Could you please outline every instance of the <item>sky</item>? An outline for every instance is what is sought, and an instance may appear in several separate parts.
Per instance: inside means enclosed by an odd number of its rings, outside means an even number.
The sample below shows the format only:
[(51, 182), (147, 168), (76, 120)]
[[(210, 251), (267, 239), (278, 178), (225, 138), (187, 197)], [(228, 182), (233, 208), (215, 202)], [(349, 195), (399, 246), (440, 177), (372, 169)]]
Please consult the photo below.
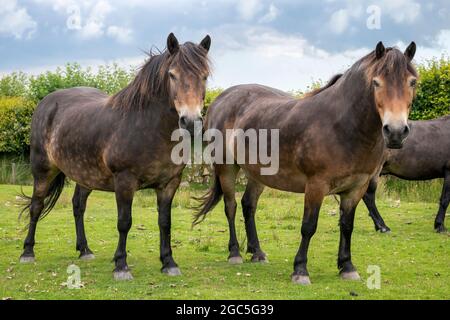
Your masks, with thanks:
[(84, 66), (96, 67), (108, 63), (116, 63), (124, 67), (137, 67), (143, 63), (146, 57), (144, 53), (154, 47), (164, 49), (168, 33), (174, 32), (181, 43), (188, 41), (199, 42), (208, 33), (212, 39), (210, 55), (213, 65), (213, 73), (209, 81), (209, 86), (226, 88), (233, 85), (245, 83), (259, 83), (286, 90), (306, 90), (313, 81), (329, 79), (333, 74), (344, 71), (358, 59), (375, 48), (380, 39), (387, 46), (396, 46), (403, 51), (412, 40), (418, 45), (415, 61), (419, 63), (450, 53), (450, 0), (419, 1), (415, 0), (332, 0), (316, 1), (296, 0), (213, 0), (46, 0), (0, 0), (0, 75), (15, 71), (22, 71), (32, 74), (54, 69), (68, 62), (77, 62)]

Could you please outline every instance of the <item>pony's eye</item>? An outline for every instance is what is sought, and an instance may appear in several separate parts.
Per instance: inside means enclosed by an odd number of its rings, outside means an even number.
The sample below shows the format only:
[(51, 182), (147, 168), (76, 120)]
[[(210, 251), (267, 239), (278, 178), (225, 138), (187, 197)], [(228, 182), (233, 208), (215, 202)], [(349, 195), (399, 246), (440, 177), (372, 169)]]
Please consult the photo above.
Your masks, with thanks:
[(412, 79), (410, 82), (410, 86), (412, 87), (416, 87), (417, 81), (416, 79)]
[(207, 77), (208, 78), (206, 75), (203, 79), (203, 81), (207, 81)]
[(174, 73), (170, 72), (169, 71), (169, 76), (172, 80), (176, 80), (177, 79)]
[(374, 78), (373, 83), (374, 87), (378, 88), (379, 86), (380, 88), (380, 83), (376, 80)]

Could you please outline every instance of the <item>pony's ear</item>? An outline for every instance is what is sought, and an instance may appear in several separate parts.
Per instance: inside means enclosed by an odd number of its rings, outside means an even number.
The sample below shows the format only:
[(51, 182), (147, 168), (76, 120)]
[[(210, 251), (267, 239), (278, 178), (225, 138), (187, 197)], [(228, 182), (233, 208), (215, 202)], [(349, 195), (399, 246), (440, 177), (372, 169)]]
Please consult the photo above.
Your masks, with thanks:
[(382, 42), (380, 40), (377, 45), (375, 51), (377, 60), (378, 59), (379, 59), (383, 57), (385, 53), (385, 48)]
[(410, 62), (413, 59), (416, 51), (416, 45), (414, 41), (412, 41), (410, 45), (407, 48), (404, 53), (404, 54)]
[(178, 52), (179, 48), (179, 43), (177, 39), (173, 33), (170, 33), (167, 39), (167, 48), (170, 54), (172, 54), (172, 55)]
[(200, 42), (200, 46), (202, 47), (208, 52), (210, 48), (211, 44), (211, 37), (208, 35), (206, 35), (204, 39)]

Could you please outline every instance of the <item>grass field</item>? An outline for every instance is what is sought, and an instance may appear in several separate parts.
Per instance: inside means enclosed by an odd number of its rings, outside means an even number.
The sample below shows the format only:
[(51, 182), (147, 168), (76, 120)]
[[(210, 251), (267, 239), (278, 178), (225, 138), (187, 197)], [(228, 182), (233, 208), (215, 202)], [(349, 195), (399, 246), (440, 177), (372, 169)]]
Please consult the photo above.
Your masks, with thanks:
[[(309, 268), (312, 285), (307, 287), (292, 284), (290, 280), (293, 260), (299, 244), (303, 196), (266, 190), (261, 199), (257, 216), (258, 229), (263, 250), (268, 254), (270, 264), (254, 264), (247, 261), (241, 265), (227, 265), (228, 230), (221, 203), (202, 224), (191, 231), (191, 212), (187, 209), (192, 193), (201, 194), (202, 190), (179, 189), (175, 199), (172, 214), (172, 237), (174, 256), (184, 275), (178, 277), (169, 277), (160, 273), (159, 244), (155, 195), (150, 191), (138, 193), (133, 206), (133, 224), (128, 241), (129, 261), (135, 279), (130, 282), (115, 282), (112, 276), (112, 260), (118, 236), (116, 229), (116, 208), (113, 193), (92, 192), (85, 217), (88, 241), (97, 258), (92, 261), (79, 261), (75, 246), (75, 230), (71, 206), (72, 187), (67, 187), (54, 210), (38, 226), (35, 251), (36, 263), (28, 265), (19, 264), (18, 259), (22, 249), (25, 221), (18, 222), (18, 207), (16, 197), (20, 190), (18, 186), (0, 185), (0, 298), (23, 299), (450, 299), (450, 234), (435, 234), (432, 227), (437, 207), (436, 202), (400, 202), (395, 198), (384, 197), (378, 203), (381, 213), (392, 230), (390, 234), (377, 234), (363, 204), (358, 207), (352, 245), (353, 261), (363, 279), (355, 283), (339, 280), (336, 264), (339, 235), (337, 203), (332, 197), (326, 199), (319, 220), (319, 228), (310, 245)], [(80, 267), (83, 287), (79, 289), (67, 289), (67, 267), (73, 263)], [(366, 280), (370, 275), (367, 271), (368, 265), (378, 265), (381, 271), (381, 289), (367, 289)], [(237, 226), (241, 247), (245, 248), (245, 231), (239, 206)], [(30, 195), (32, 189), (25, 186), (24, 191)]]

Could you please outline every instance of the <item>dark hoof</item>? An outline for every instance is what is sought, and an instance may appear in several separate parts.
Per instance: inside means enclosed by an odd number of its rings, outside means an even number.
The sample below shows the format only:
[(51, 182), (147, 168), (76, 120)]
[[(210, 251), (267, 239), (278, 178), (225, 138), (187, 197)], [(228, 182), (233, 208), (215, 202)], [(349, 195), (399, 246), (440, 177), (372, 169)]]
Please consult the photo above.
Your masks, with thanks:
[(260, 253), (258, 254), (254, 254), (251, 259), (251, 262), (258, 263), (268, 263), (269, 261), (264, 253)]
[(88, 253), (86, 254), (80, 255), (79, 259), (85, 261), (93, 260), (95, 259), (95, 255), (92, 253)]
[(163, 273), (168, 275), (169, 276), (180, 276), (181, 274), (181, 272), (179, 268), (177, 267), (166, 267), (161, 270), (162, 272)]
[(348, 272), (342, 272), (340, 275), (341, 279), (346, 280), (351, 280), (356, 281), (361, 280), (361, 279), (357, 271), (352, 271)]
[(33, 263), (35, 262), (35, 258), (34, 255), (22, 255), (20, 258), (20, 263)]
[(228, 263), (233, 265), (238, 264), (242, 264), (243, 262), (243, 258), (240, 256), (234, 256), (236, 257), (232, 257), (228, 258)]
[(292, 281), (294, 284), (305, 285), (310, 285), (311, 283), (309, 276), (304, 275), (300, 275), (294, 274), (291, 277)]
[(435, 231), (438, 233), (446, 233), (447, 231), (447, 230), (443, 224), (441, 225), (435, 226)]
[(113, 274), (114, 275), (114, 279), (118, 281), (126, 281), (133, 280), (133, 277), (130, 271), (128, 270), (122, 270), (120, 271), (114, 271)]

